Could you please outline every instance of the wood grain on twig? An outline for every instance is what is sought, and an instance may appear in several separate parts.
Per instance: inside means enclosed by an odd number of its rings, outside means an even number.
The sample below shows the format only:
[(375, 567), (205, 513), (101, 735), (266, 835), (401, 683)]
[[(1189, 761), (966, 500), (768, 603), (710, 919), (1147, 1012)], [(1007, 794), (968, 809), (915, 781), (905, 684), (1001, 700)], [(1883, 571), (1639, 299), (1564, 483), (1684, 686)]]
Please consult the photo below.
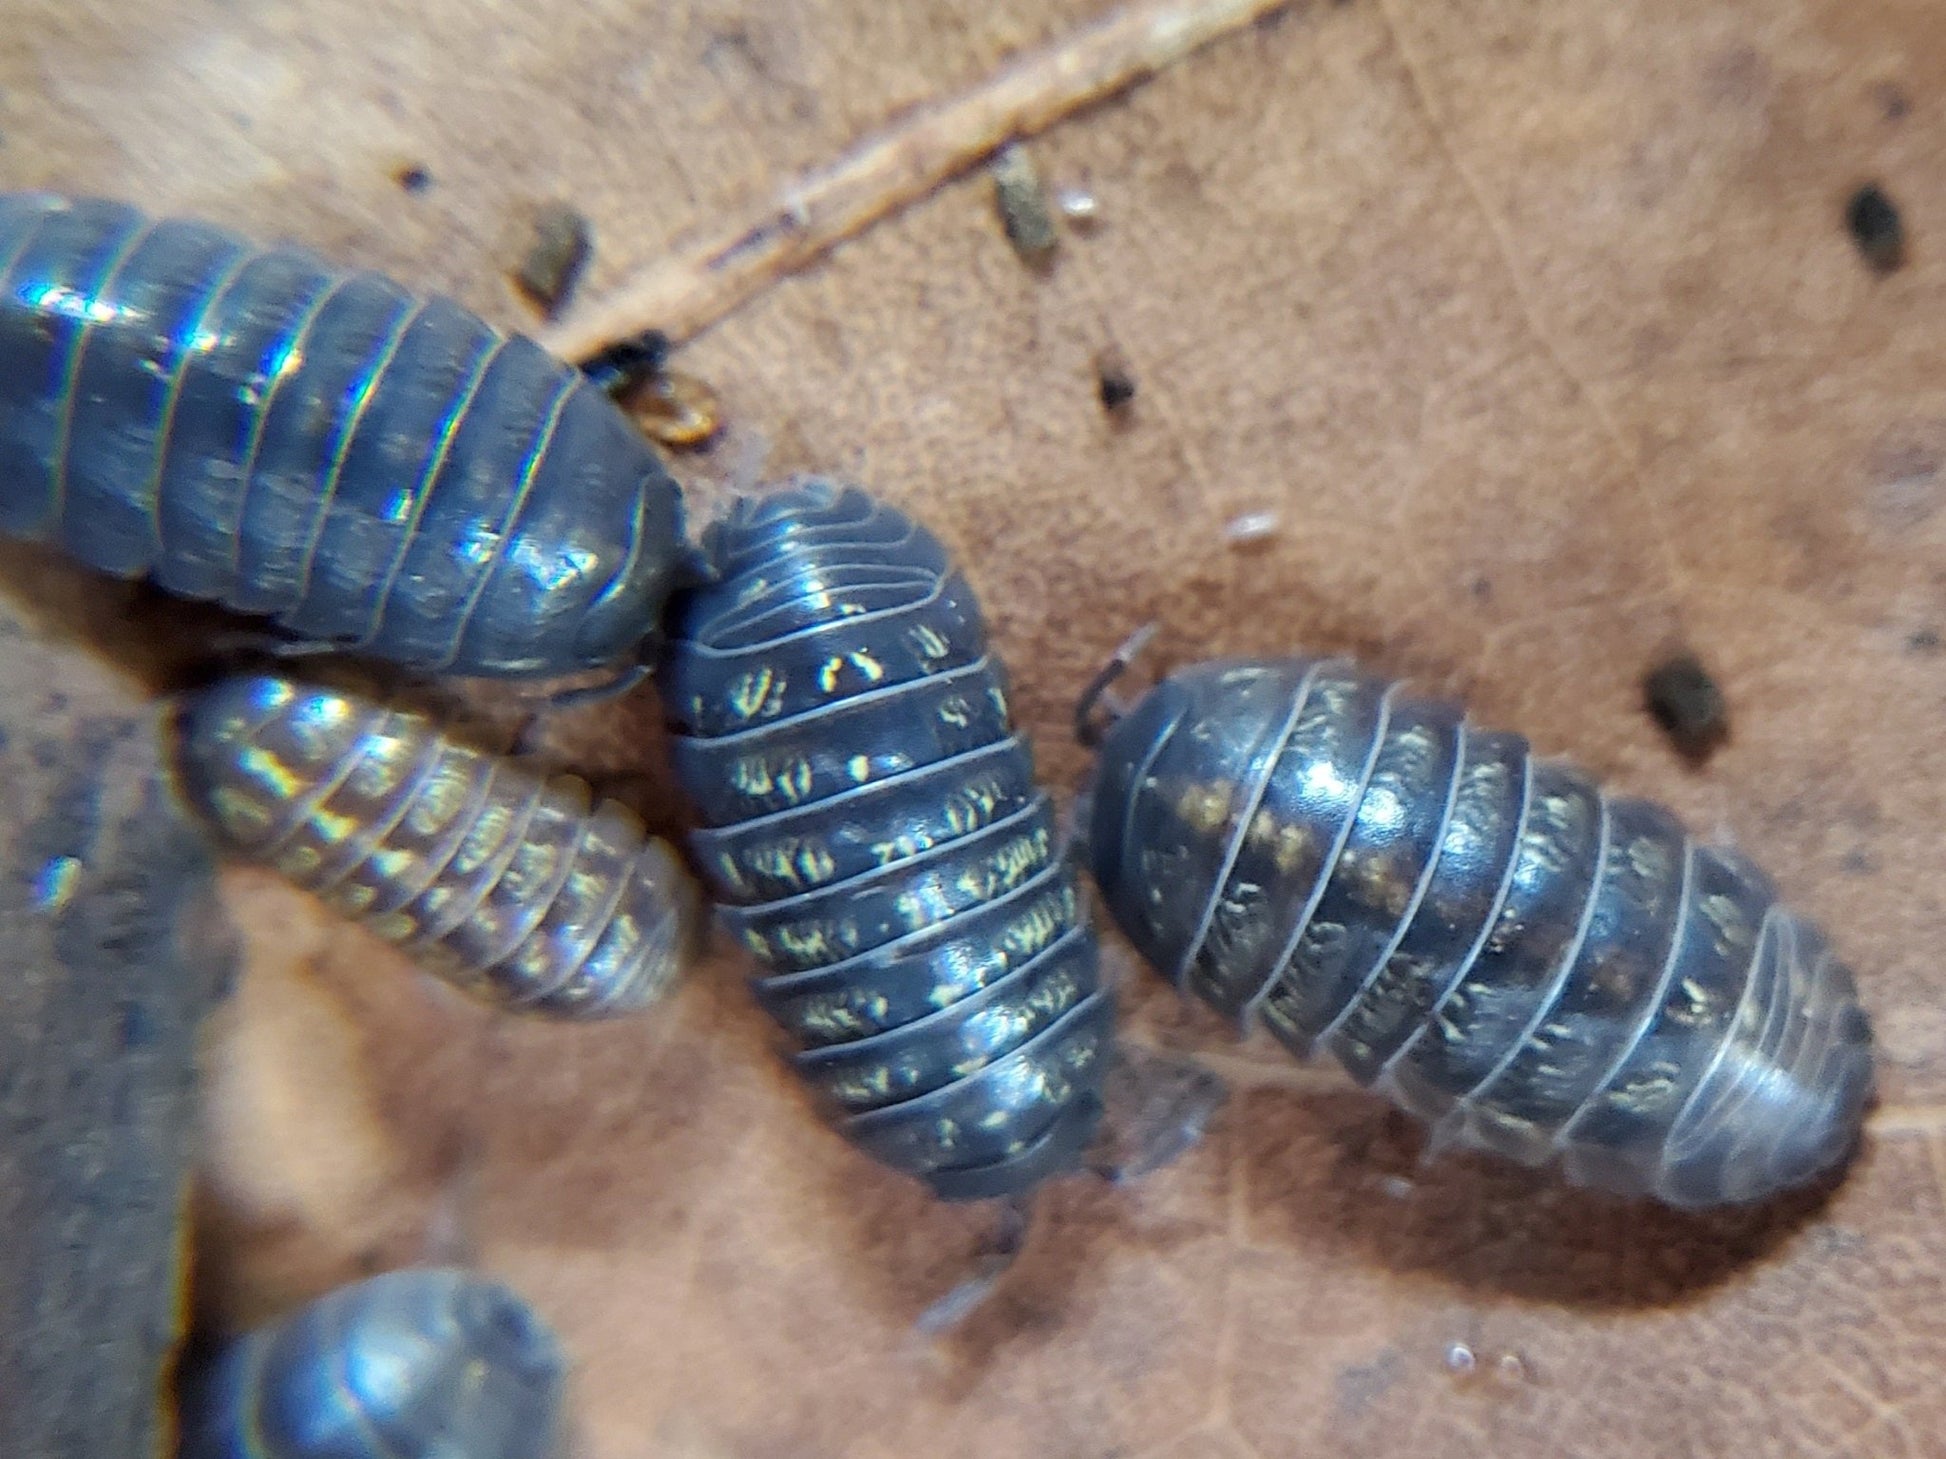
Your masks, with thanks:
[(1043, 131), (1080, 109), (1133, 86), (1223, 36), (1283, 8), (1290, 0), (1143, 0), (1112, 12), (1095, 23), (1011, 62), (966, 92), (912, 112), (827, 165), (791, 180), (773, 196), (691, 249), (648, 264), (603, 297), (594, 298), (539, 336), (542, 343), (565, 358), (578, 359), (652, 327), (679, 343), (706, 330), (776, 281), (808, 266), (833, 247), (982, 162), (1003, 144)]

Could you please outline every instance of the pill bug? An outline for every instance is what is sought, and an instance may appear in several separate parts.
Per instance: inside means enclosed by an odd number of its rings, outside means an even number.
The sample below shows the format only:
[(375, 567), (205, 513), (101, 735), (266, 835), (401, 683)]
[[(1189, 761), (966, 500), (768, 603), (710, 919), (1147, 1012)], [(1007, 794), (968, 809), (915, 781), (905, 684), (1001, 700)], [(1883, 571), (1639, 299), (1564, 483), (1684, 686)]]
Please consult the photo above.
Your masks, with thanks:
[(616, 663), (649, 636), (684, 557), (679, 491), (648, 445), (596, 386), (528, 340), (502, 335), (446, 298), (416, 299), (377, 273), (337, 270), (296, 247), (261, 248), (201, 221), (151, 220), (122, 203), (37, 193), (0, 193), (0, 532), (59, 545), (94, 568), (272, 620), (293, 636), (461, 676), (551, 675)]
[(799, 1045), (794, 1064), (832, 1109), (839, 1129), (866, 1152), (953, 1200), (1021, 1194), (1047, 1176), (1079, 1165), (1097, 1124), (1113, 1009), (1072, 867), (1058, 844), (1049, 796), (1035, 785), (1030, 751), (1012, 728), (1000, 667), (989, 654), (975, 596), (930, 532), (854, 487), (805, 478), (735, 504), (704, 538), (715, 581), (677, 596), (661, 680), (677, 773), (706, 826), (691, 838), (692, 857), (720, 905), (720, 918), (764, 968), (756, 996)]
[(544, 1459), (555, 1451), (565, 1364), (556, 1336), (526, 1302), (499, 1283), (457, 1269), (427, 1267), (394, 1271), (334, 1290), (280, 1322), (226, 1344), (185, 1375), (181, 1393), (182, 1459)]
[(430, 970), (487, 1001), (558, 1018), (599, 1018), (627, 1013), (653, 1002), (678, 972), (698, 920), (693, 891), (670, 846), (647, 836), (635, 816), (612, 801), (590, 810), (587, 786), (572, 777), (543, 778), (524, 766), (454, 742), (422, 717), (348, 694), (273, 675), (237, 675), (184, 695), (176, 716), (175, 759), (185, 800), (229, 850), (275, 869), (410, 953)]
[(1154, 967), (1224, 1012), (1261, 1023), (1296, 1054), (1329, 1049), (1354, 1077), (1433, 1126), (1436, 1141), (1493, 1151), (1534, 1167), (1559, 1160), (1570, 1182), (1695, 1207), (1750, 1201), (1815, 1177), (1848, 1155), (1871, 1085), (1870, 1031), (1850, 978), (1817, 929), (1780, 906), (1766, 877), (1733, 855), (1698, 844), (1659, 806), (1607, 794), (1569, 765), (1532, 757), (1524, 738), (1470, 727), (1456, 706), (1415, 698), (1340, 661), (1293, 658), (1203, 663), (1168, 676), (1104, 734), (1086, 831), (1091, 867), (1114, 919)]

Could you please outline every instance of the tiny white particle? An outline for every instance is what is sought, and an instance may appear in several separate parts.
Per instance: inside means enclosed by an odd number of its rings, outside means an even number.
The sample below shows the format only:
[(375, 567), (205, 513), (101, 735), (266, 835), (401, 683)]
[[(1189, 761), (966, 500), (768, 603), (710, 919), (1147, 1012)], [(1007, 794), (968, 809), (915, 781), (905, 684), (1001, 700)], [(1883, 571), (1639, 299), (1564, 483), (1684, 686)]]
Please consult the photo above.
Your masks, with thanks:
[(1277, 512), (1266, 510), (1242, 513), (1229, 521), (1224, 528), (1223, 537), (1231, 546), (1240, 547), (1261, 542), (1275, 535), (1279, 531), (1281, 520)]
[(1055, 198), (1057, 209), (1073, 224), (1084, 229), (1097, 223), (1100, 218), (1100, 206), (1097, 197), (1085, 187), (1071, 185), (1058, 188)]

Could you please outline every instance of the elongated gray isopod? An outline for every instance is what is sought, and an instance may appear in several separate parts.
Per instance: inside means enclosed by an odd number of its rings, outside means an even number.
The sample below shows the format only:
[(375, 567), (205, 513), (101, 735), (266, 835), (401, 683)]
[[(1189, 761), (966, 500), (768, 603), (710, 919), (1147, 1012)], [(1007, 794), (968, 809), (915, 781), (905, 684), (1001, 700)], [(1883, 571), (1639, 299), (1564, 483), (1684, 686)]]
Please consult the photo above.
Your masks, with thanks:
[(97, 569), (271, 619), (294, 636), (457, 675), (550, 675), (614, 664), (637, 653), (652, 634), (684, 554), (679, 491), (648, 445), (600, 389), (526, 339), (504, 336), (450, 300), (416, 299), (377, 273), (335, 269), (296, 247), (261, 248), (204, 222), (150, 219), (120, 203), (36, 193), (0, 194), (0, 532), (57, 545)]
[(498, 1283), (452, 1268), (413, 1268), (385, 1274), (335, 1290), (282, 1321), (229, 1343), (184, 1380), (182, 1395), (182, 1459), (544, 1459), (554, 1453), (566, 1363), (554, 1334), (521, 1298)]
[(1414, 698), (1339, 661), (1293, 659), (1203, 663), (1171, 675), (1109, 729), (1101, 748), (1088, 833), (1093, 870), (1114, 918), (1152, 965), (1223, 1012), (1261, 1023), (1298, 1055), (1326, 1048), (1358, 1079), (1434, 1126), (1436, 1138), (1539, 1166), (1560, 1160), (1569, 1181), (1689, 1207), (1752, 1201), (1826, 1172), (1853, 1149), (1871, 1086), (1871, 1036), (1851, 980), (1817, 929), (1780, 906), (1769, 880), (1738, 857), (1696, 843), (1663, 808), (1606, 793), (1566, 764), (1533, 758), (1523, 737), (1473, 729), (1454, 706)]
[(636, 816), (612, 801), (590, 810), (587, 786), (572, 777), (544, 778), (519, 764), (454, 742), (420, 716), (279, 676), (242, 674), (185, 696), (179, 713), (176, 760), (185, 797), (227, 848), (282, 873), (403, 948), (429, 969), (489, 1001), (556, 1017), (591, 1018), (624, 1014), (652, 1002), (678, 973), (699, 919), (693, 890), (671, 847), (647, 836)]

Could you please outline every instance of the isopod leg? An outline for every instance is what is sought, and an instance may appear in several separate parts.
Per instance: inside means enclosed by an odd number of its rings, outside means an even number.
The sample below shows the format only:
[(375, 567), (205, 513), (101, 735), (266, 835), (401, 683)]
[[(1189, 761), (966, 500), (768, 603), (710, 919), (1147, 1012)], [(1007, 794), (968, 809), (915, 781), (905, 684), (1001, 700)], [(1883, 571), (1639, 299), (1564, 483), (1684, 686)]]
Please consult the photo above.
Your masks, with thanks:
[(638, 687), (653, 672), (646, 663), (620, 665), (602, 679), (594, 683), (549, 693), (540, 702), (540, 708), (528, 714), (514, 735), (510, 753), (515, 758), (532, 757), (541, 748), (545, 723), (552, 715), (601, 704), (624, 696)]
[(558, 712), (594, 705), (624, 696), (635, 689), (649, 677), (652, 671), (649, 664), (638, 662), (618, 666), (606, 677), (592, 684), (559, 691), (547, 696), (545, 712)]
[(1031, 1225), (1032, 1192), (1024, 1192), (998, 1200), (996, 1224), (980, 1250), (968, 1275), (923, 1311), (915, 1324), (915, 1335), (923, 1339), (937, 1338), (953, 1331), (990, 1298), (1025, 1247)]
[(1220, 1077), (1190, 1058), (1152, 1050), (1137, 1050), (1125, 1045), (1116, 1047), (1108, 1068), (1103, 1089), (1104, 1113), (1099, 1133), (1089, 1153), (1088, 1168), (1112, 1184), (1127, 1183), (1171, 1163), (1199, 1142), (1211, 1119), (1227, 1098), (1228, 1089)]
[[(1122, 677), (1158, 631), (1159, 625), (1152, 621), (1140, 626), (1118, 647), (1103, 666), (1084, 688), (1075, 705), (1073, 722), (1077, 741), (1086, 748), (1098, 748), (1107, 730), (1126, 713), (1126, 707), (1111, 692), (1113, 684)], [(1095, 713), (1098, 709), (1106, 711), (1105, 718)]]

